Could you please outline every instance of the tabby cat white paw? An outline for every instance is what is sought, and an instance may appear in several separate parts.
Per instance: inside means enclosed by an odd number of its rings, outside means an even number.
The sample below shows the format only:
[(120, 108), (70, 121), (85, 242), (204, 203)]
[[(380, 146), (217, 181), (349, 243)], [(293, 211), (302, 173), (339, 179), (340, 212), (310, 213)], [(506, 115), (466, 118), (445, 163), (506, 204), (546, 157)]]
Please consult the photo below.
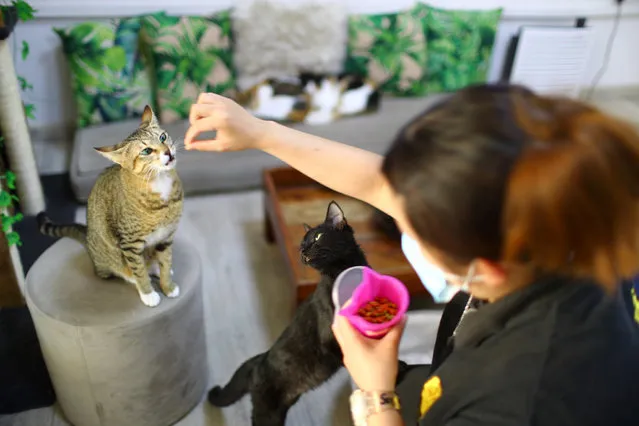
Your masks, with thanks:
[(142, 301), (146, 306), (153, 307), (154, 307), (160, 304), (161, 298), (158, 292), (154, 291), (145, 294), (141, 293), (140, 292), (140, 297)]
[(174, 298), (178, 297), (180, 293), (180, 289), (178, 285), (174, 284), (174, 287), (166, 296), (170, 298)]

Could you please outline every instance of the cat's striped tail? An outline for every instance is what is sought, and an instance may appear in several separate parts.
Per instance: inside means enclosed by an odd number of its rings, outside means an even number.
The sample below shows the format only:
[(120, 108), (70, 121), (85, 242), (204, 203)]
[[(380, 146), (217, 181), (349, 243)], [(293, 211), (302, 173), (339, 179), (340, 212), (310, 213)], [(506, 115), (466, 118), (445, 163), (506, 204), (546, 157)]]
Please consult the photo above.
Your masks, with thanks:
[(71, 238), (83, 244), (86, 242), (87, 227), (85, 225), (77, 224), (57, 224), (51, 221), (44, 211), (37, 215), (37, 221), (40, 232), (45, 235), (56, 238), (66, 237)]

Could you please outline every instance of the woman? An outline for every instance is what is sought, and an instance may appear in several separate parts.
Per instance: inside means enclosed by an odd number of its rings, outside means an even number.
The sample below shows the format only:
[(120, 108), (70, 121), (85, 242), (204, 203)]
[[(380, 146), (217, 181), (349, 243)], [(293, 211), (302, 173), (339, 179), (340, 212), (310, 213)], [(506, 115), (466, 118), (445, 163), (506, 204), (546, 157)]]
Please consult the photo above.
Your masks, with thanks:
[[(446, 299), (460, 288), (471, 295), (467, 308), (453, 335), (453, 350), (421, 387), (419, 406), (403, 417), (416, 419), (412, 424), (458, 426), (545, 425), (637, 425), (639, 420), (639, 339), (618, 294), (617, 282), (639, 271), (637, 195), (639, 186), (639, 138), (633, 128), (580, 102), (539, 96), (522, 87), (482, 85), (461, 90), (412, 120), (400, 133), (385, 157), (254, 118), (229, 99), (204, 93), (192, 108), (185, 143), (188, 149), (215, 151), (258, 149), (275, 156), (328, 187), (371, 204), (393, 217), (402, 231), (404, 252), (421, 277), (437, 277), (448, 286), (435, 296)], [(404, 425), (395, 392), (398, 348), (402, 324), (379, 341), (362, 337), (341, 317), (337, 317), (333, 329), (344, 353), (344, 362), (359, 390), (351, 396), (351, 407), (356, 425), (389, 426)], [(215, 140), (196, 140), (197, 134), (216, 130)]]

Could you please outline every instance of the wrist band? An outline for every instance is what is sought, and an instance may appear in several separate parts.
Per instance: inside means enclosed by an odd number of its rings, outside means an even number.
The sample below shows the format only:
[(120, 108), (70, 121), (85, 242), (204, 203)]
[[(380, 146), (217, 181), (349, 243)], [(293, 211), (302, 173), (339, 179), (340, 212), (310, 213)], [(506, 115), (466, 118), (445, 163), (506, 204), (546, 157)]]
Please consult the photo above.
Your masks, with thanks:
[(373, 415), (392, 410), (399, 411), (401, 407), (398, 395), (393, 391), (365, 391), (357, 389), (350, 395), (350, 405), (352, 418), (355, 426), (366, 426), (368, 418)]

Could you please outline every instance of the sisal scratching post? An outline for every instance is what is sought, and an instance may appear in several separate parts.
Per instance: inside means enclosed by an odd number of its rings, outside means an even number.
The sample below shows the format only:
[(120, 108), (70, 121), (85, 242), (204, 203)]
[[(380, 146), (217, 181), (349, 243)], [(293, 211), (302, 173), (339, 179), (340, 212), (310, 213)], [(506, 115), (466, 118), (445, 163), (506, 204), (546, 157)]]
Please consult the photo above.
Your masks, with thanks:
[(59, 405), (67, 419), (76, 426), (170, 426), (187, 414), (202, 400), (208, 384), (208, 371), (202, 293), (200, 256), (185, 240), (176, 240), (173, 247), (174, 280), (180, 285), (181, 295), (171, 300), (163, 296), (160, 304), (152, 309), (143, 305), (134, 287), (119, 280), (101, 280), (94, 275), (93, 268), (85, 249), (77, 242), (61, 238), (37, 260), (28, 273), (25, 285), (25, 295)]
[(16, 185), (22, 211), (27, 215), (35, 215), (45, 209), (44, 197), (25, 116), (19, 88), (8, 40), (1, 40), (0, 45), (0, 128), (5, 139), (4, 144), (11, 169), (16, 175)]

